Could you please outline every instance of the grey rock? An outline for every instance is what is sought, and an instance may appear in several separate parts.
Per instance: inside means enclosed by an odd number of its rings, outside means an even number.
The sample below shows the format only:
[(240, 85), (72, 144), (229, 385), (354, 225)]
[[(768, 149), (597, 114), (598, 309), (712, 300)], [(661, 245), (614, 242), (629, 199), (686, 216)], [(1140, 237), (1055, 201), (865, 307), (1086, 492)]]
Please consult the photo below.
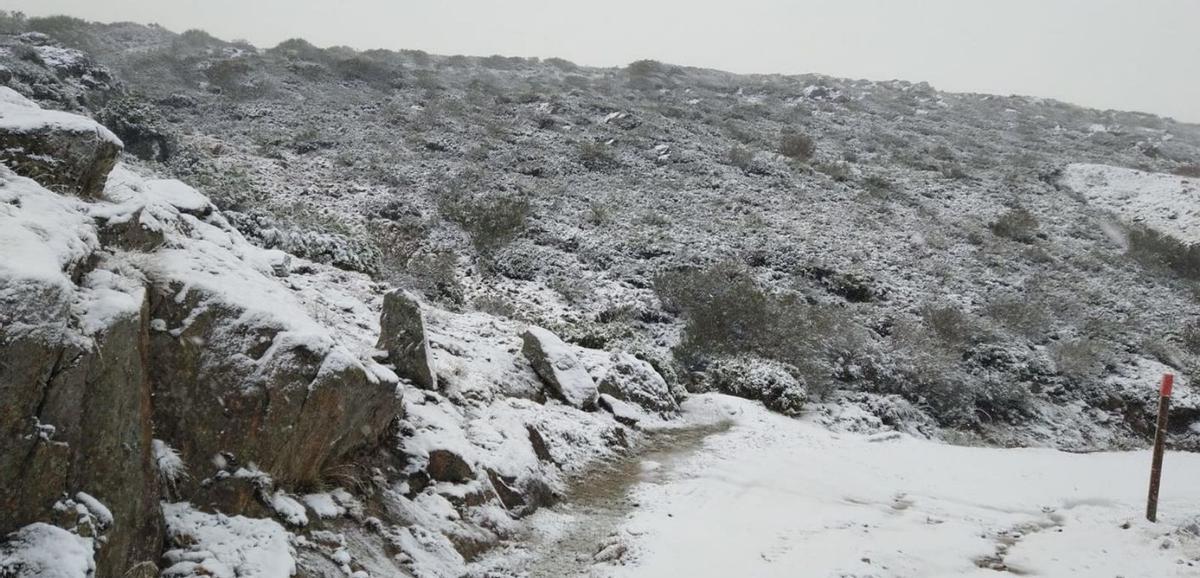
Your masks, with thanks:
[(30, 125), (11, 112), (28, 108), (13, 104), (0, 104), (10, 111), (10, 117), (0, 117), (0, 160), (18, 174), (33, 179), (49, 189), (88, 198), (97, 198), (101, 195), (109, 173), (114, 167), (122, 148), (121, 142), (100, 125), (77, 116), (57, 113), (71, 120), (67, 122)]
[(612, 365), (600, 379), (598, 385), (598, 393), (609, 395), (619, 400), (636, 405), (647, 411), (665, 415), (678, 412), (679, 406), (667, 383), (650, 364), (626, 353), (613, 353), (612, 358)]
[(474, 473), (470, 465), (460, 456), (456, 453), (445, 449), (436, 449), (429, 452), (427, 471), (432, 479), (444, 482), (461, 483), (474, 479)]
[(421, 305), (415, 296), (405, 291), (397, 290), (385, 295), (381, 320), (381, 333), (377, 348), (387, 351), (387, 359), (394, 367), (398, 375), (410, 379), (420, 387), (433, 390), (437, 389), (437, 378), (432, 366), (432, 360)]
[(540, 327), (530, 327), (523, 335), (523, 345), (522, 352), (544, 383), (556, 394), (572, 406), (582, 409), (594, 409), (598, 394), (595, 383), (581, 362), (565, 343), (553, 333)]

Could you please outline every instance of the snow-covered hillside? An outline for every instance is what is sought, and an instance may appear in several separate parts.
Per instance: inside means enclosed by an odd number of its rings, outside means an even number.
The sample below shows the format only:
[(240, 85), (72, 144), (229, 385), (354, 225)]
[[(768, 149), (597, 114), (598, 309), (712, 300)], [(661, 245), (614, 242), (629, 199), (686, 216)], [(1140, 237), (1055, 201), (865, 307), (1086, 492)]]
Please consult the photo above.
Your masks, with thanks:
[[(0, 576), (163, 577), (413, 576), (420, 578), (559, 576), (983, 576), (998, 572), (1053, 576), (1200, 576), (1200, 494), (1181, 483), (1199, 473), (1200, 399), (1200, 127), (1144, 114), (1091, 110), (1039, 98), (941, 92), (923, 83), (727, 73), (643, 60), (608, 70), (549, 60), (323, 48), (295, 38), (270, 49), (154, 26), (0, 14), (0, 423)], [(1139, 521), (1159, 378), (1176, 373), (1161, 523)]]

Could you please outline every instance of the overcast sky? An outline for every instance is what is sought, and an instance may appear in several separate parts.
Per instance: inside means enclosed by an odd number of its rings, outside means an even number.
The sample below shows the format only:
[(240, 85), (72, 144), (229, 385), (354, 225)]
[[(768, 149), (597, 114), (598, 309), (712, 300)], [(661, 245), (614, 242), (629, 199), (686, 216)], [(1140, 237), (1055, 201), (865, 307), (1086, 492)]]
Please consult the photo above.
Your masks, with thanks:
[(246, 39), (259, 46), (270, 46), (290, 37), (303, 37), (319, 45), (343, 44), (359, 48), (413, 48), (441, 54), (557, 56), (588, 65), (621, 65), (642, 58), (742, 72), (819, 73), (853, 78), (924, 80), (941, 89), (1052, 97), (1093, 107), (1148, 111), (1200, 123), (1200, 0), (611, 0), (580, 2), (566, 0), (153, 0), (0, 0), (0, 7), (33, 15), (68, 14), (92, 20), (154, 22), (177, 31), (198, 27), (225, 39)]

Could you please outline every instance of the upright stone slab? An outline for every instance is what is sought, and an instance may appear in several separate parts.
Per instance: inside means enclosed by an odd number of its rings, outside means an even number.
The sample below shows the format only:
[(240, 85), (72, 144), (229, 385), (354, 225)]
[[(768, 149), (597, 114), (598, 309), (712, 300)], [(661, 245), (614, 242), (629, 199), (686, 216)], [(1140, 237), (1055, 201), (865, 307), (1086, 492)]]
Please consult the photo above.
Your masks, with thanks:
[(420, 304), (412, 294), (402, 290), (395, 290), (385, 295), (381, 320), (381, 333), (377, 348), (387, 351), (387, 359), (394, 367), (398, 375), (409, 379), (421, 387), (433, 390), (437, 388), (436, 374), (433, 369), (431, 355), (424, 325), (424, 319)]

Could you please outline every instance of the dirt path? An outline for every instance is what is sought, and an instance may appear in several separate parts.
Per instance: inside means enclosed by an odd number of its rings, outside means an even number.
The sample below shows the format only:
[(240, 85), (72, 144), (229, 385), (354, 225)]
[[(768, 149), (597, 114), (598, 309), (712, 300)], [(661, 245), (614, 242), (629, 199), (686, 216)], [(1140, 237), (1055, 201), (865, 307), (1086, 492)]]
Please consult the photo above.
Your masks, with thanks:
[(650, 434), (645, 442), (633, 453), (592, 472), (575, 482), (557, 510), (574, 519), (566, 533), (547, 543), (533, 545), (534, 557), (528, 568), (530, 578), (557, 578), (588, 575), (600, 552), (611, 545), (610, 555), (617, 556), (621, 547), (611, 537), (630, 512), (639, 507), (630, 497), (630, 490), (638, 483), (658, 480), (669, 474), (674, 466), (700, 448), (705, 438), (728, 430), (732, 422), (725, 421), (712, 424)]

